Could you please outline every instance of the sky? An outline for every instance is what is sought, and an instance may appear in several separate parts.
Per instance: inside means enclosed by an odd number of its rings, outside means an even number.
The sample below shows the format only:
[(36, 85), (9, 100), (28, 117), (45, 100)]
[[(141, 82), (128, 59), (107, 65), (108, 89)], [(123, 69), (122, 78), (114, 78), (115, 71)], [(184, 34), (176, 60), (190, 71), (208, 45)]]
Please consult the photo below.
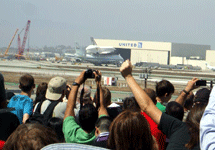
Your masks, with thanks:
[[(90, 37), (97, 39), (135, 40), (136, 41), (154, 41), (167, 42), (211, 45), (211, 49), (215, 49), (215, 0), (0, 0), (0, 47), (7, 47), (16, 29), (19, 29), (18, 34), (24, 27), (25, 29), (28, 20), (31, 20), (29, 39), (29, 44), (32, 48), (48, 46), (48, 47), (53, 46), (62, 45), (74, 47), (76, 42), (83, 46), (87, 46), (91, 44)], [(12, 43), (12, 47), (17, 47), (17, 35)], [(24, 35), (24, 30), (21, 34), (21, 40)]]

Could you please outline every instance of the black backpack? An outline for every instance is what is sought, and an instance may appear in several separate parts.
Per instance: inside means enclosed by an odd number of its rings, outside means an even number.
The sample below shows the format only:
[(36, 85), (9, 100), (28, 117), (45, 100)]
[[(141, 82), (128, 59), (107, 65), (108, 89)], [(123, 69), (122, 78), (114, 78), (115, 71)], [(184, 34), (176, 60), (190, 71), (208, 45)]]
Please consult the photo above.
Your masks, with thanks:
[(39, 123), (43, 125), (47, 126), (48, 124), (49, 119), (52, 118), (53, 111), (55, 107), (59, 102), (60, 101), (51, 101), (51, 102), (43, 114), (40, 114), (41, 106), (42, 106), (42, 102), (38, 102), (40, 103), (38, 104), (36, 109), (32, 116), (30, 116), (28, 120), (27, 119), (26, 123)]

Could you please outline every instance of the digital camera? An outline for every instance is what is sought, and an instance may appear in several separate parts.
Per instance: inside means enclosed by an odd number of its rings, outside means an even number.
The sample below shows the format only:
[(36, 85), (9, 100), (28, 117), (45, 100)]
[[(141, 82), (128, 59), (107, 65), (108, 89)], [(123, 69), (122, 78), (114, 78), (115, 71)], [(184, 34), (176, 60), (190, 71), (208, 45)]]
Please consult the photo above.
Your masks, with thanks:
[(95, 75), (92, 73), (96, 71), (95, 70), (89, 69), (88, 68), (84, 75), (85, 80), (86, 79), (89, 78), (95, 78)]

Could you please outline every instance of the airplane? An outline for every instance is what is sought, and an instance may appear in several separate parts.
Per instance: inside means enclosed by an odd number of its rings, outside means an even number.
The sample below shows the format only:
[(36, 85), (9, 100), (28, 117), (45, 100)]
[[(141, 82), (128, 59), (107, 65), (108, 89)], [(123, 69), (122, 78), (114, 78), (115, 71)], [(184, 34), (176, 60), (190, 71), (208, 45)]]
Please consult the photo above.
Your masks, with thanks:
[(206, 63), (206, 67), (211, 70), (214, 71), (215, 71), (215, 66), (211, 66)]
[[(91, 52), (87, 51), (87, 49), (80, 49), (80, 47), (78, 46), (75, 47), (76, 51), (76, 55), (75, 53), (76, 58), (76, 62), (83, 62), (85, 61), (94, 64), (96, 66), (102, 66), (102, 64), (106, 64), (104, 65), (108, 66), (108, 64), (113, 64), (117, 66), (117, 67), (121, 66), (121, 65), (124, 61), (124, 60), (120, 54), (118, 54), (114, 53), (115, 49), (116, 48), (105, 47), (107, 48), (107, 52), (105, 52), (105, 48), (103, 46), (102, 48), (96, 45), (93, 46), (96, 47), (103, 49), (99, 52), (97, 52), (93, 50), (91, 48)], [(92, 52), (94, 51), (94, 53)], [(76, 44), (77, 46), (77, 43)]]
[(86, 54), (86, 58), (85, 56), (84, 60), (93, 64), (96, 66), (102, 66), (102, 64), (106, 64), (104, 65), (108, 66), (108, 64), (113, 64), (117, 66), (118, 67), (122, 66), (121, 65), (124, 61), (124, 60), (121, 56), (120, 54), (111, 54), (107, 55), (109, 54), (99, 55), (101, 54), (94, 55)]

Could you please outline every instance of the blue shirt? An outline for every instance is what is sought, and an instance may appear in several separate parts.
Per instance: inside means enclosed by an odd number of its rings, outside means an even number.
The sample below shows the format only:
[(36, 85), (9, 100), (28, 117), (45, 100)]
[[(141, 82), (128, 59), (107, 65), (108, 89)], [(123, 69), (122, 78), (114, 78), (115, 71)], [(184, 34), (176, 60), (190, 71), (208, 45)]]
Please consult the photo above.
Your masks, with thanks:
[(7, 106), (7, 107), (11, 108), (9, 107), (13, 107), (17, 110), (11, 111), (11, 112), (15, 114), (18, 118), (21, 125), (22, 124), (23, 116), (23, 115), (27, 113), (27, 114), (31, 115), (33, 110), (33, 103), (32, 98), (31, 100), (28, 96), (24, 95), (16, 95), (12, 97), (9, 102)]
[(215, 88), (213, 88), (210, 94), (209, 102), (207, 106), (200, 122), (200, 146), (202, 150), (214, 150), (215, 148)]

